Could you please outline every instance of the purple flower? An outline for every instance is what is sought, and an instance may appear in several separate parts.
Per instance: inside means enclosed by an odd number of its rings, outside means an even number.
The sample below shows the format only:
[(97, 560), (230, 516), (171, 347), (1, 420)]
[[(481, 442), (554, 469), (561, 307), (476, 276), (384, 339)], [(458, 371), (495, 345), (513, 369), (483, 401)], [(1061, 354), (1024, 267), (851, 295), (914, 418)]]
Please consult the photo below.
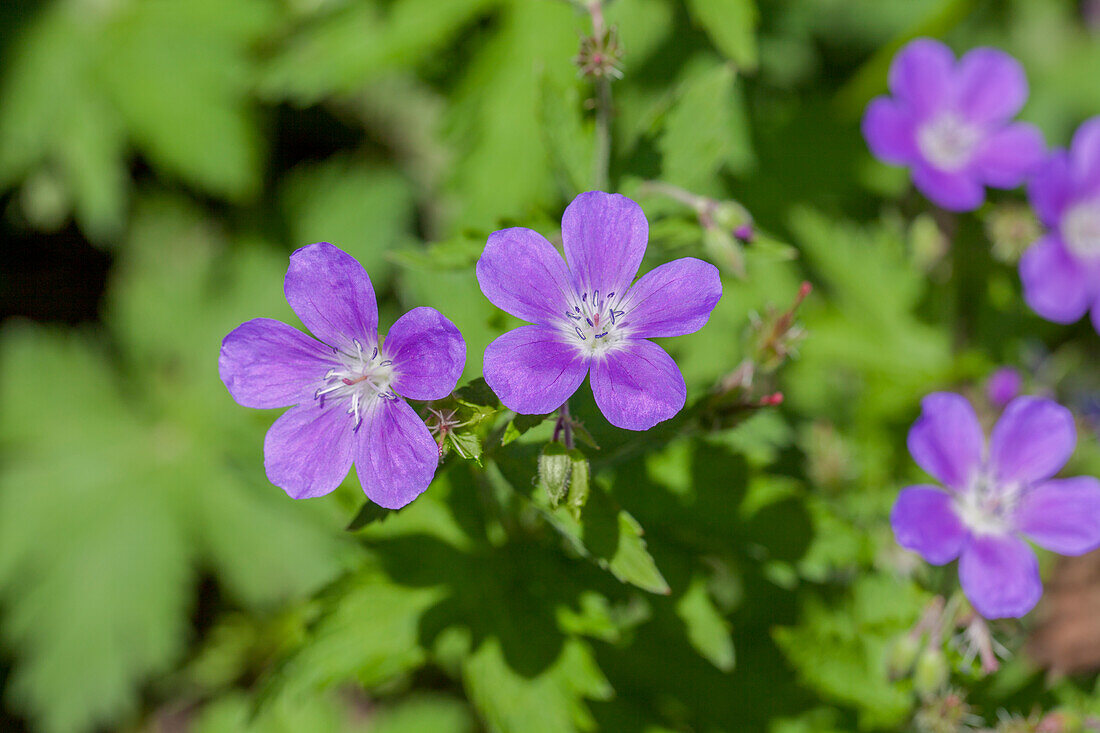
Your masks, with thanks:
[(972, 406), (964, 397), (951, 393), (933, 393), (922, 400), (922, 414), (910, 431), (907, 444), (915, 461), (947, 488), (924, 485), (908, 487), (900, 493), (890, 516), (897, 543), (920, 554), (929, 564), (943, 565), (958, 557), (961, 587), (978, 613), (987, 618), (1021, 617), (1034, 607), (1042, 592), (1036, 556), (1023, 537), (1049, 550), (1065, 555), (1079, 555), (1100, 547), (1100, 481), (1093, 477), (1051, 478), (1069, 459), (1076, 441), (1074, 421), (1069, 411), (1053, 401), (1025, 395), (1010, 402), (992, 431), (988, 446)]
[(1020, 262), (1020, 273), (1026, 301), (1033, 310), (1047, 320), (1062, 323), (1074, 322), (1091, 309), (1093, 326), (1100, 332), (1100, 227), (1100, 117), (1094, 117), (1083, 124), (1075, 133), (1070, 149), (1055, 151), (1030, 182), (1028, 193), (1033, 208), (1049, 232), (1026, 251)]
[(639, 205), (622, 195), (590, 191), (579, 196), (566, 208), (561, 225), (566, 262), (548, 240), (530, 229), (516, 227), (492, 233), (476, 267), (482, 293), (500, 309), (531, 323), (504, 334), (489, 345), (484, 356), (484, 379), (507, 407), (520, 414), (544, 414), (558, 408), (576, 391), (589, 373), (596, 403), (612, 425), (633, 430), (646, 430), (676, 414), (685, 404), (686, 384), (672, 357), (647, 338), (684, 335), (702, 328), (722, 294), (717, 267), (696, 258), (684, 258), (659, 266), (631, 285), (643, 258), (648, 238), (648, 223)]
[(989, 399), (995, 406), (1003, 408), (1009, 402), (1019, 394), (1022, 384), (1022, 378), (1018, 371), (1010, 367), (1000, 367), (990, 377), (986, 386), (987, 395)]
[(1009, 122), (1021, 109), (1029, 93), (1022, 66), (1008, 54), (993, 48), (976, 48), (957, 61), (944, 43), (921, 37), (904, 46), (893, 59), (887, 80), (893, 97), (883, 96), (872, 100), (863, 118), (862, 131), (874, 155), (886, 162), (911, 167), (914, 185), (936, 204), (951, 211), (975, 210), (984, 200), (984, 186), (1015, 188), (1042, 160), (1045, 148), (1041, 133), (1030, 124)]
[(465, 365), (465, 344), (457, 328), (433, 308), (421, 307), (409, 311), (394, 323), (383, 343), (379, 341), (377, 304), (370, 279), (361, 265), (348, 254), (326, 242), (300, 248), (292, 254), (283, 289), (290, 306), (319, 341), (282, 322), (264, 318), (252, 319), (232, 331), (222, 342), (218, 372), (231, 395), (241, 406), (264, 409), (294, 406), (275, 421), (264, 441), (265, 468), (270, 481), (297, 499), (327, 495), (341, 483), (354, 461), (364, 493), (375, 503), (392, 510), (407, 505), (429, 486), (438, 463), (438, 447), (423, 421), (402, 397), (424, 401), (443, 398), (453, 390)]

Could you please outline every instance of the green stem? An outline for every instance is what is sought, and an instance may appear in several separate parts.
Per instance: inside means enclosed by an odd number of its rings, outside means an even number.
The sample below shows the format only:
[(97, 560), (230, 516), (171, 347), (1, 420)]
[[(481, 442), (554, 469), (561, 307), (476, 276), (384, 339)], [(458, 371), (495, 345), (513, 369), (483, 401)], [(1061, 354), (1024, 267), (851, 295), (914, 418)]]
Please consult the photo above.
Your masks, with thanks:
[[(606, 190), (609, 184), (611, 148), (611, 113), (612, 103), (610, 81), (606, 74), (601, 74), (596, 81), (596, 120), (593, 181), (595, 190)], [(587, 7), (592, 20), (593, 38), (599, 41), (604, 38), (607, 31), (603, 14), (603, 0), (591, 0)]]

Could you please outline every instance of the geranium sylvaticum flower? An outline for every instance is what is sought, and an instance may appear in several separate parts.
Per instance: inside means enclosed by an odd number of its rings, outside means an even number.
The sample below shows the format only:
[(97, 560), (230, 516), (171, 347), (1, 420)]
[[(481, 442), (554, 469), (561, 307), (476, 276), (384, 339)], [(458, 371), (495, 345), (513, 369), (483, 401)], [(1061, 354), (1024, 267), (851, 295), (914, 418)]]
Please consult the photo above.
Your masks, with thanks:
[(949, 48), (934, 39), (919, 38), (905, 45), (894, 58), (887, 76), (891, 95), (872, 99), (863, 119), (863, 133), (873, 153), (884, 162), (910, 167), (914, 185), (938, 206), (955, 211), (975, 210), (984, 201), (984, 187), (1017, 188), (1042, 161), (1045, 149), (1041, 133), (1032, 125), (1009, 121), (1021, 110), (1029, 91), (1022, 66), (1008, 54), (993, 48), (974, 48), (957, 61)]
[(1020, 262), (1020, 273), (1026, 301), (1034, 311), (1048, 320), (1063, 323), (1075, 322), (1090, 310), (1094, 327), (1100, 332), (1100, 192), (1100, 117), (1095, 117), (1083, 124), (1074, 135), (1069, 150), (1056, 150), (1029, 183), (1029, 198), (1036, 213), (1049, 232), (1026, 251)]
[(621, 195), (590, 191), (576, 197), (563, 214), (562, 231), (565, 261), (549, 241), (531, 229), (516, 227), (492, 233), (476, 267), (478, 282), (487, 298), (503, 310), (532, 324), (512, 330), (491, 343), (484, 354), (484, 379), (507, 407), (522, 414), (547, 414), (565, 403), (589, 374), (596, 403), (612, 425), (633, 430), (645, 430), (675, 415), (686, 403), (686, 385), (672, 357), (648, 338), (694, 333), (706, 323), (722, 292), (718, 269), (711, 264), (695, 258), (678, 259), (655, 268), (632, 285), (647, 246), (649, 224), (638, 204)]
[(342, 482), (354, 462), (364, 492), (374, 503), (393, 510), (409, 503), (429, 486), (438, 464), (438, 448), (425, 423), (403, 397), (418, 400), (442, 399), (453, 390), (465, 365), (465, 344), (457, 328), (437, 311), (426, 307), (414, 308), (397, 320), (383, 340), (379, 339), (377, 306), (371, 280), (356, 259), (329, 243), (317, 243), (293, 252), (283, 287), (288, 302), (315, 339), (280, 321), (264, 318), (252, 319), (230, 332), (223, 341), (219, 361), (220, 375), (231, 395), (242, 406), (256, 408), (290, 407), (269, 429), (264, 444), (264, 461), (268, 479), (296, 500), (330, 493)]
[(898, 544), (919, 553), (928, 562), (939, 566), (958, 558), (958, 572), (962, 589), (977, 612), (987, 618), (1021, 617), (1034, 607), (1042, 593), (1036, 555), (1025, 539), (1062, 555), (1079, 555), (1100, 547), (1100, 480), (1087, 476), (1052, 479), (1072, 454), (1077, 437), (1071, 412), (1051, 400), (1028, 396), (1012, 399), (993, 428), (988, 445), (972, 405), (963, 397), (952, 393), (932, 393), (922, 401), (922, 414), (910, 431), (907, 444), (915, 461), (944, 486), (918, 485), (902, 490), (892, 510), (891, 521)]

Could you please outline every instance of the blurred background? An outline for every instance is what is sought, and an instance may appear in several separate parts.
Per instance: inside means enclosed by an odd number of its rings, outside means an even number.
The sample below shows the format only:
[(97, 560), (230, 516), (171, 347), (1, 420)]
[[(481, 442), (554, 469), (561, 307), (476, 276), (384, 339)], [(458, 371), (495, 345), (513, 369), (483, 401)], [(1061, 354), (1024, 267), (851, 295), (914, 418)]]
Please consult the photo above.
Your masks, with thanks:
[[(585, 396), (575, 408), (601, 450), (587, 449), (600, 499), (622, 509), (605, 538), (586, 525), (583, 545), (566, 543), (526, 505), (546, 424), (480, 467), (450, 457), (430, 490), (401, 514), (348, 531), (364, 500), (354, 474), (330, 497), (294, 503), (264, 478), (262, 436), (277, 414), (238, 408), (217, 377), (219, 342), (237, 324), (260, 315), (298, 324), (281, 293), (289, 252), (312, 241), (330, 241), (360, 259), (379, 293), (383, 325), (415, 305), (433, 305), (458, 324), (469, 346), (465, 381), (478, 378), (483, 347), (513, 323), (482, 297), (471, 269), (489, 232), (506, 225), (532, 226), (554, 239), (564, 205), (594, 184), (596, 86), (574, 60), (593, 25), (585, 9), (560, 0), (9, 0), (0, 4), (0, 723), (2, 731), (706, 731), (949, 730), (1072, 721), (1100, 713), (1094, 672), (1100, 665), (1100, 559), (1088, 556), (1066, 566), (1042, 557), (1048, 596), (1029, 620), (994, 627), (1006, 657), (997, 675), (982, 676), (963, 638), (896, 660), (898, 642), (954, 574), (925, 567), (895, 546), (886, 517), (899, 488), (920, 479), (903, 442), (925, 392), (953, 387), (972, 395), (990, 420), (982, 383), (1002, 363), (1023, 371), (1026, 391), (1055, 394), (1079, 414), (1082, 435), (1070, 474), (1100, 471), (1097, 337), (1087, 322), (1068, 327), (1041, 322), (1021, 301), (1014, 262), (1038, 231), (1021, 192), (996, 192), (976, 215), (945, 216), (911, 191), (906, 173), (874, 162), (858, 133), (863, 106), (883, 90), (891, 54), (913, 35), (941, 36), (958, 52), (986, 43), (1009, 50), (1026, 66), (1032, 90), (1024, 115), (1060, 146), (1083, 119), (1100, 112), (1100, 2), (1068, 0), (612, 0), (605, 8), (620, 79), (612, 80), (610, 187), (639, 200), (652, 223), (645, 269), (680, 255), (707, 257), (723, 268), (725, 297), (703, 332), (666, 343), (687, 377), (690, 401), (718, 385), (739, 397), (738, 418), (706, 430), (613, 431)], [(794, 317), (785, 317), (804, 279), (816, 288)]]

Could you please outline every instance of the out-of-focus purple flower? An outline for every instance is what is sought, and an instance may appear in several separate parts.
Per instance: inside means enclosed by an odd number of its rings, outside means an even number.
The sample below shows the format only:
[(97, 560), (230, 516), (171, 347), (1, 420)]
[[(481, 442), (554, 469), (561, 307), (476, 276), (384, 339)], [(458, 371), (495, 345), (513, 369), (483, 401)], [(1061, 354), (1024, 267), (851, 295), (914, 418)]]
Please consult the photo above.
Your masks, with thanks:
[(686, 403), (686, 384), (672, 357), (647, 338), (683, 335), (697, 331), (706, 323), (722, 292), (718, 269), (701, 259), (683, 258), (657, 267), (632, 285), (647, 246), (648, 223), (639, 205), (622, 195), (588, 191), (576, 197), (563, 214), (562, 233), (566, 262), (550, 242), (533, 230), (517, 227), (491, 233), (475, 271), (482, 291), (495, 306), (532, 324), (510, 331), (491, 343), (484, 354), (484, 379), (507, 407), (521, 414), (547, 414), (562, 405), (589, 375), (596, 403), (613, 426), (643, 431), (675, 415)]
[(1000, 367), (990, 377), (986, 386), (988, 399), (996, 406), (1002, 408), (1018, 395), (1022, 386), (1022, 378), (1018, 371), (1010, 367)]
[(957, 60), (947, 46), (930, 38), (919, 38), (904, 46), (895, 57), (889, 71), (888, 83), (892, 96), (882, 96), (872, 100), (863, 118), (862, 131), (873, 153), (883, 161), (910, 167), (914, 185), (936, 204), (952, 211), (971, 211), (984, 201), (984, 187), (1015, 188), (1041, 163), (1046, 149), (1040, 132), (1032, 125), (1010, 121), (1021, 109), (1028, 95), (1027, 81), (1021, 65), (1010, 55), (994, 48), (976, 48)]
[(378, 334), (378, 316), (375, 295), (368, 274), (354, 258), (329, 243), (317, 243), (293, 252), (283, 288), (290, 306), (319, 341), (278, 320), (255, 318), (234, 329), (223, 341), (219, 359), (219, 374), (233, 398), (242, 406), (263, 409), (293, 406), (270, 427), (264, 442), (265, 467), (269, 480), (297, 500), (329, 494), (341, 483), (354, 462), (363, 489), (372, 502), (393, 510), (408, 504), (429, 486), (438, 464), (438, 448), (424, 422), (402, 397), (418, 400), (441, 399), (452, 392), (465, 365), (465, 344), (457, 328), (437, 311), (426, 306), (412, 309), (396, 321), (382, 343)]
[(1083, 124), (1074, 135), (1069, 149), (1055, 151), (1031, 180), (1028, 191), (1032, 207), (1049, 232), (1024, 253), (1020, 263), (1020, 273), (1026, 301), (1033, 310), (1047, 320), (1062, 323), (1075, 322), (1091, 309), (1093, 326), (1100, 332), (1100, 219), (1100, 117), (1094, 117)]
[(1061, 479), (1050, 478), (1068, 461), (1077, 439), (1071, 412), (1055, 402), (1027, 395), (1011, 401), (994, 427), (988, 445), (971, 404), (964, 398), (954, 393), (932, 393), (922, 401), (922, 414), (909, 432), (908, 447), (915, 461), (947, 488), (928, 485), (911, 486), (901, 491), (890, 516), (897, 543), (920, 554), (929, 563), (940, 566), (958, 558), (961, 587), (978, 613), (987, 618), (1021, 617), (1034, 607), (1042, 593), (1036, 556), (1023, 538), (1062, 555), (1081, 555), (1100, 546), (1100, 480), (1089, 476)]

